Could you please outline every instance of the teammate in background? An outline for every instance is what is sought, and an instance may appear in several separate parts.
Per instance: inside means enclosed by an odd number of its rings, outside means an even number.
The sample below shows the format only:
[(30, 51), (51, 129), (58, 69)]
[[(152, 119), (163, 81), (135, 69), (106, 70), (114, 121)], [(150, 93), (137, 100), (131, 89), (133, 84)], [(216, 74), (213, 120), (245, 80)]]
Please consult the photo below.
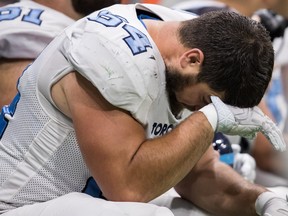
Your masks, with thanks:
[[(218, 0), (214, 1), (206, 0), (190, 0), (179, 3), (173, 6), (173, 8), (187, 11), (198, 14), (202, 14), (210, 11), (221, 10), (225, 10), (234, 11), (247, 16), (256, 18), (257, 13), (257, 20), (262, 22), (268, 31), (269, 30), (272, 42), (276, 37), (283, 37), (286, 24), (284, 19), (278, 15), (261, 9), (271, 7), (270, 1), (236, 0)], [(263, 175), (262, 171), (258, 170), (258, 174), (256, 179), (256, 183), (260, 183), (266, 186), (287, 185), (288, 181), (278, 177), (279, 176), (287, 178), (287, 167), (283, 161), (286, 156), (286, 153), (281, 153), (274, 150), (267, 139), (263, 134), (258, 134), (253, 142), (252, 146), (246, 147), (247, 142), (244, 142), (244, 151), (252, 154), (256, 161), (257, 166), (261, 169), (277, 175), (276, 177), (268, 173)], [(267, 105), (264, 98), (259, 105), (263, 112), (276, 122), (274, 117)], [(274, 4), (277, 5), (281, 1), (275, 1)], [(268, 177), (268, 181), (264, 179)], [(245, 141), (243, 138), (241, 141)]]
[(18, 3), (7, 5), (4, 7), (0, 8), (0, 92), (0, 108), (10, 103), (17, 92), (16, 85), (18, 79), (25, 67), (35, 59), (48, 43), (66, 27), (71, 24), (76, 20), (94, 11), (116, 3), (120, 3), (120, 0), (71, 0), (33, 0), (35, 1), (25, 0)]
[[(17, 80), (24, 70), (40, 53), (51, 41), (54, 37), (60, 33), (63, 29), (72, 24), (78, 19), (94, 11), (110, 5), (121, 3), (121, 0), (71, 0), (32, 0), (23, 0), (18, 3), (8, 5), (0, 9), (0, 66), (0, 111), (4, 105), (8, 105), (17, 93)], [(87, 189), (91, 190), (92, 188), (88, 186)]]
[[(61, 215), (94, 215), (109, 210), (110, 202), (81, 193), (91, 173), (99, 187), (99, 198), (115, 201), (128, 201), (147, 202), (175, 186), (180, 195), (200, 207), (217, 215), (276, 215), (278, 210), (287, 210), (287, 202), (264, 188), (247, 182), (231, 168), (218, 160), (211, 144), (215, 131), (252, 138), (260, 131), (266, 135), (277, 150), (285, 151), (286, 145), (278, 128), (255, 106), (260, 102), (271, 78), (274, 59), (274, 52), (268, 34), (262, 25), (243, 16), (231, 12), (210, 13), (197, 17), (156, 5), (116, 5), (93, 13), (68, 28), (49, 45), (22, 75), (18, 86), (19, 92), (10, 106), (3, 110), (1, 123), (2, 127), (0, 151), (0, 208), (4, 216), (16, 215), (53, 215), (61, 211)], [(187, 108), (195, 112), (182, 120), (182, 111)]]

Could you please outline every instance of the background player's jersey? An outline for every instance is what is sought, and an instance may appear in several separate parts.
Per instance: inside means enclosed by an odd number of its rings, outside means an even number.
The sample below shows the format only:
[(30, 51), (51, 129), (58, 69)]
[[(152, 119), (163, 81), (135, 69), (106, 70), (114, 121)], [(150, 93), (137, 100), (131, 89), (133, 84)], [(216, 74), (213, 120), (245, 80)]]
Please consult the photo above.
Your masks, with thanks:
[(32, 59), (36, 58), (39, 54), (54, 37), (63, 29), (74, 22), (74, 20), (63, 14), (57, 11), (29, 0), (25, 0), (12, 4), (0, 8), (0, 58), (23, 58)]
[(68, 28), (52, 42), (48, 46), (28, 69), (23, 74), (18, 85), (19, 93), (10, 106), (1, 116), (0, 123), (3, 135), (0, 144), (0, 163), (2, 167), (0, 175), (0, 212), (27, 204), (46, 201), (74, 191), (82, 191), (88, 179), (91, 175), (84, 162), (78, 146), (71, 120), (67, 118), (55, 107), (50, 94), (52, 85), (72, 70), (76, 70), (83, 76), (92, 82), (109, 102), (116, 106), (129, 111), (147, 130), (147, 137), (159, 136), (170, 130), (178, 121), (172, 114), (169, 107), (165, 89), (165, 65), (157, 48), (138, 16), (151, 16), (147, 11), (152, 13), (152, 19), (183, 20), (193, 17), (187, 13), (183, 13), (164, 8), (156, 5), (115, 5), (96, 12), (78, 21)]

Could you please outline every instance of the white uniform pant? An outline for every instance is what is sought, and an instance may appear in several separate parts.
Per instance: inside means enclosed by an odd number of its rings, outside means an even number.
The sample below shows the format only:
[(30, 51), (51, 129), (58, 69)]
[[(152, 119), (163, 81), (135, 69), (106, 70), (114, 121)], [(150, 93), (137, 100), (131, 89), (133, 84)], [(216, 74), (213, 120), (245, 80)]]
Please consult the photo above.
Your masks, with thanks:
[(128, 202), (115, 202), (107, 201), (102, 199), (94, 198), (86, 194), (74, 192), (63, 196), (43, 203), (39, 203), (25, 206), (12, 210), (0, 215), (3, 216), (84, 216), (148, 216), (173, 216), (173, 213), (167, 208), (148, 203)]

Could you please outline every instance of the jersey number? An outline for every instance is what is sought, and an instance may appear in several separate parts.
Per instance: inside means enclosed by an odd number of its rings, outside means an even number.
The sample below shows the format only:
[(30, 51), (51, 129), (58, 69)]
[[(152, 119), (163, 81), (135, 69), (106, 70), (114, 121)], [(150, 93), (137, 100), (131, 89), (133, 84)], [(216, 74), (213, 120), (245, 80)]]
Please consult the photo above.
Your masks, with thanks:
[(88, 18), (88, 20), (96, 22), (101, 24), (107, 27), (116, 27), (120, 25), (122, 22), (127, 23), (122, 26), (122, 28), (128, 33), (128, 37), (123, 38), (124, 41), (130, 49), (134, 56), (135, 55), (136, 55), (147, 51), (147, 47), (153, 48), (149, 40), (145, 34), (138, 29), (128, 24), (128, 21), (124, 18), (120, 16), (112, 14), (108, 11), (105, 10), (100, 12), (96, 18)]
[[(0, 22), (2, 21), (13, 20), (19, 17), (22, 13), (22, 9), (18, 7), (9, 7), (5, 8), (1, 8), (0, 11)], [(31, 10), (27, 13), (29, 14), (22, 15), (22, 19), (20, 19), (24, 22), (27, 22), (38, 25), (41, 25), (42, 21), (40, 18), (40, 17), (44, 10), (38, 9), (29, 9)]]

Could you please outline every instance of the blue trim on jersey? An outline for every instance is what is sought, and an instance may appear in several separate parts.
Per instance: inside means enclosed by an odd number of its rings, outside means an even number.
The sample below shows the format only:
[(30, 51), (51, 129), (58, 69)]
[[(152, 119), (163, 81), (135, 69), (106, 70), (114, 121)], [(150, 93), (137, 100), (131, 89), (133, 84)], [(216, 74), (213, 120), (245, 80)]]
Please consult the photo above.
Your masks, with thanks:
[(233, 166), (234, 160), (234, 153), (232, 152), (233, 153), (228, 153), (220, 155), (220, 161), (221, 161), (231, 166)]
[(143, 23), (143, 19), (148, 19), (157, 20), (161, 20), (161, 19), (155, 16), (151, 15), (145, 14), (141, 11), (137, 11), (139, 12), (138, 17), (139, 20), (146, 29), (147, 29), (147, 28), (144, 22)]
[(150, 15), (144, 14), (139, 14), (138, 17), (139, 20), (146, 19), (160, 20), (161, 19)]
[(82, 192), (94, 197), (99, 198), (106, 199), (102, 194), (102, 192), (96, 182), (93, 178), (94, 177), (91, 177), (87, 180), (85, 188), (82, 191)]

